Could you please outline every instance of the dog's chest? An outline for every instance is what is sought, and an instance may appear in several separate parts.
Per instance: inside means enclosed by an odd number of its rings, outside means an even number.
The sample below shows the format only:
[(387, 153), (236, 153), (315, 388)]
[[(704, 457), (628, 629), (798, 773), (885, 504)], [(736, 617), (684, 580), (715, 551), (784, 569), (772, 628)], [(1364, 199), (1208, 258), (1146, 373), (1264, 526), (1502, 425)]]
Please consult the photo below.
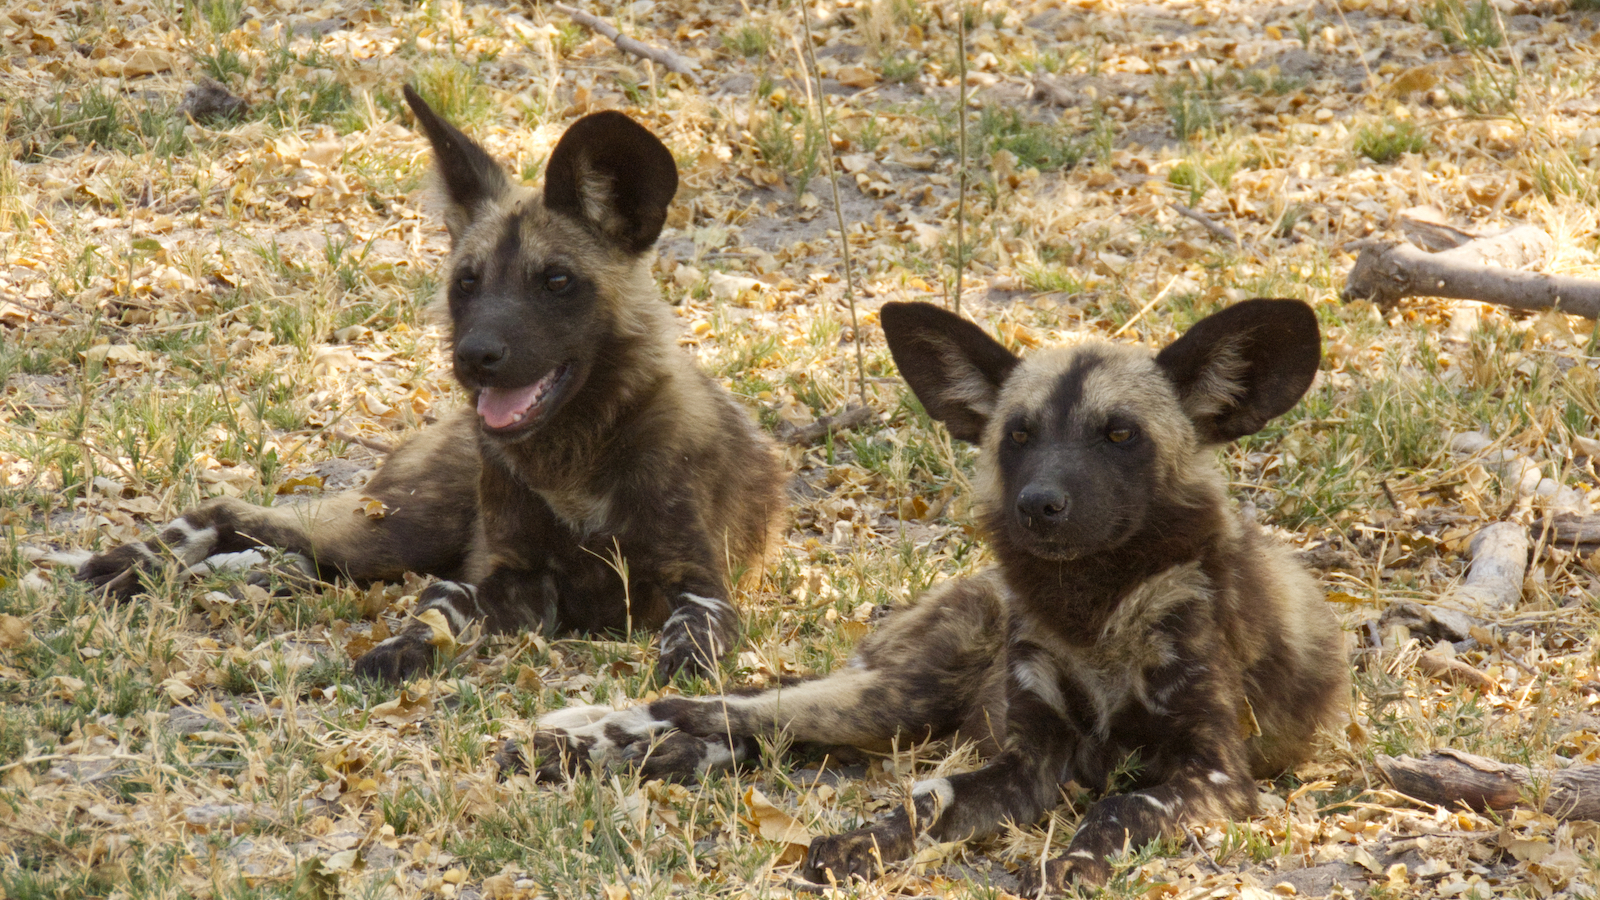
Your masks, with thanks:
[(1157, 716), (1165, 715), (1173, 693), (1182, 685), (1180, 634), (1173, 629), (1173, 617), (1210, 601), (1210, 583), (1197, 561), (1168, 569), (1145, 581), (1128, 593), (1091, 643), (1054, 643), (1051, 654), (1069, 695), (1078, 696), (1090, 708), (1081, 710), (1099, 738), (1107, 739), (1114, 719), (1136, 709)]
[(537, 492), (561, 523), (574, 532), (581, 542), (591, 536), (608, 530), (613, 510), (613, 505), (609, 496), (589, 491), (576, 490), (550, 490)]

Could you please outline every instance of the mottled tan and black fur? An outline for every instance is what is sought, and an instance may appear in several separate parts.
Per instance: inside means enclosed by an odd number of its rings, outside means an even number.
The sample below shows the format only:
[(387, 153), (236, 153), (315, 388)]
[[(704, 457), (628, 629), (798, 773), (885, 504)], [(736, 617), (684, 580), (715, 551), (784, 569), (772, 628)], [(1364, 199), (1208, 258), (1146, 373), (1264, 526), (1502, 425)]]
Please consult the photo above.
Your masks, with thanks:
[(815, 880), (871, 875), (882, 861), (907, 856), (921, 834), (940, 841), (982, 837), (1006, 822), (1031, 823), (1058, 803), (1064, 781), (1106, 791), (1118, 769), (1129, 771), (1130, 790), (1105, 796), (1088, 812), (1064, 856), (1024, 872), (1025, 888), (1036, 893), (1109, 878), (1109, 857), (1201, 818), (1250, 815), (1258, 802), (1254, 779), (1280, 773), (1306, 757), (1316, 728), (1329, 722), (1346, 698), (1348, 677), (1341, 633), (1308, 572), (1230, 507), (1214, 447), (1257, 430), (1296, 403), (1313, 380), (1321, 352), (1316, 318), (1298, 301), (1253, 300), (1209, 316), (1160, 353), (1101, 343), (1043, 351), (1020, 361), (973, 324), (927, 304), (886, 304), (881, 317), (895, 361), (931, 415), (983, 450), (976, 482), (984, 530), (1000, 564), (979, 574), (944, 583), (866, 638), (846, 668), (822, 679), (746, 696), (665, 699), (623, 710), (572, 708), (545, 716), (533, 740), (539, 776), (556, 778), (574, 767), (629, 760), (653, 775), (686, 777), (754, 754), (758, 737), (870, 747), (940, 736), (978, 741), (993, 758), (977, 771), (917, 783), (909, 803), (865, 829), (813, 841), (804, 871)]
[[(551, 154), (542, 191), (516, 185), (483, 149), (441, 119), (408, 87), (405, 94), (434, 148), (452, 246), (441, 302), (448, 311), (454, 372), (477, 408), (459, 411), (396, 450), (365, 488), (305, 505), (265, 508), (226, 498), (187, 511), (152, 540), (99, 553), (83, 564), (79, 576), (122, 597), (140, 590), (140, 574), (172, 557), (190, 566), (267, 546), (290, 552), (316, 576), (394, 581), (410, 570), (441, 577), (419, 600), (418, 612), (437, 608), (457, 634), (476, 619), (495, 632), (528, 629), (591, 632), (637, 627), (663, 629), (659, 669), (709, 671), (739, 637), (739, 620), (730, 603), (730, 570), (758, 571), (783, 512), (783, 478), (776, 456), (747, 414), (676, 346), (676, 327), (653, 282), (648, 259), (677, 186), (676, 163), (655, 136), (619, 112), (596, 113), (573, 123)], [(400, 679), (430, 664), (429, 627), (418, 622), (356, 661), (357, 672)], [(368, 498), (383, 502), (382, 517), (367, 516)]]

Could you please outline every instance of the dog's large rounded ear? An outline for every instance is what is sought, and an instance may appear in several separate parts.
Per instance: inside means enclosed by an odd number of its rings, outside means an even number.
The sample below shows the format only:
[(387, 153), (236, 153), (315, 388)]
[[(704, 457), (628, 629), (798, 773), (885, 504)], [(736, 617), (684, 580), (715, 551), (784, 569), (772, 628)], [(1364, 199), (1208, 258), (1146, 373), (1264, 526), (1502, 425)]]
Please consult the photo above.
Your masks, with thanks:
[(665, 223), (669, 205), (678, 187), (678, 173), (671, 152), (648, 130), (619, 111), (606, 111), (587, 115), (570, 126), (551, 153), (545, 176), (545, 203), (548, 208), (580, 219), (634, 255), (653, 246)]
[(438, 115), (422, 98), (410, 84), (403, 86), (403, 95), (433, 147), (436, 168), (447, 199), (446, 224), (453, 239), (458, 238), (483, 207), (500, 199), (510, 187), (510, 182), (505, 172), (484, 149)]
[(921, 302), (888, 302), (881, 308), (880, 319), (893, 357), (901, 373), (931, 417), (945, 424), (953, 437), (973, 443), (980, 443), (1001, 387), (1019, 359), (977, 325), (936, 306)]
[(1291, 409), (1311, 386), (1320, 362), (1320, 334), (1315, 313), (1303, 302), (1290, 299), (1254, 299), (1235, 304), (1200, 321), (1158, 354), (1156, 361), (1177, 388), (1184, 409), (1195, 424), (1202, 443), (1223, 443), (1259, 431), (1267, 422)]

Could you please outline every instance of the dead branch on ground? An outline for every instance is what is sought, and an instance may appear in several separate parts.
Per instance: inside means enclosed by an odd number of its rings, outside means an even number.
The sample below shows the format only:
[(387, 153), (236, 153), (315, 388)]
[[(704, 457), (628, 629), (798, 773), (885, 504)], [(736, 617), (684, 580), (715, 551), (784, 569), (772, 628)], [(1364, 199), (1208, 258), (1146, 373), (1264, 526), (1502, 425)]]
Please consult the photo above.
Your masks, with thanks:
[(1447, 748), (1422, 758), (1377, 756), (1376, 764), (1381, 774), (1395, 790), (1420, 801), (1447, 807), (1464, 805), (1476, 811), (1503, 810), (1519, 807), (1534, 808), (1561, 819), (1600, 819), (1600, 765), (1586, 765), (1554, 770), (1534, 770)]
[(604, 20), (591, 14), (559, 2), (549, 4), (555, 9), (565, 14), (572, 19), (611, 40), (618, 49), (657, 63), (673, 72), (694, 79), (696, 75), (694, 62), (669, 50), (652, 46), (636, 39), (621, 34), (619, 30)]
[(1341, 297), (1347, 302), (1365, 299), (1387, 308), (1410, 296), (1428, 296), (1485, 302), (1527, 311), (1557, 310), (1590, 318), (1600, 317), (1600, 280), (1526, 271), (1548, 261), (1554, 243), (1548, 234), (1533, 226), (1517, 226), (1495, 234), (1477, 235), (1439, 220), (1431, 210), (1408, 210), (1400, 215), (1400, 227), (1410, 241), (1435, 252), (1385, 240), (1362, 240), (1351, 245), (1361, 250)]
[(803, 426), (796, 426), (786, 422), (780, 423), (774, 431), (779, 440), (792, 445), (806, 446), (824, 439), (829, 433), (851, 429), (875, 421), (877, 416), (876, 410), (865, 406), (852, 406), (833, 416), (826, 416)]

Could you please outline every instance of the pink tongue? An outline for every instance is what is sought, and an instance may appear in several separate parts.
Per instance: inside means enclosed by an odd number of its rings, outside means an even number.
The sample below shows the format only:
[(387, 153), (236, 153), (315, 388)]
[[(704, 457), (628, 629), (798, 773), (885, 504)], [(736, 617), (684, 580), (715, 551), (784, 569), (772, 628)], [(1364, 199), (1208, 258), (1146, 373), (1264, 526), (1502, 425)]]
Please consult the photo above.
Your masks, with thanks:
[(507, 427), (517, 422), (519, 416), (537, 401), (546, 387), (546, 378), (522, 388), (509, 390), (485, 387), (480, 392), (477, 407), (478, 413), (489, 427), (498, 429)]

